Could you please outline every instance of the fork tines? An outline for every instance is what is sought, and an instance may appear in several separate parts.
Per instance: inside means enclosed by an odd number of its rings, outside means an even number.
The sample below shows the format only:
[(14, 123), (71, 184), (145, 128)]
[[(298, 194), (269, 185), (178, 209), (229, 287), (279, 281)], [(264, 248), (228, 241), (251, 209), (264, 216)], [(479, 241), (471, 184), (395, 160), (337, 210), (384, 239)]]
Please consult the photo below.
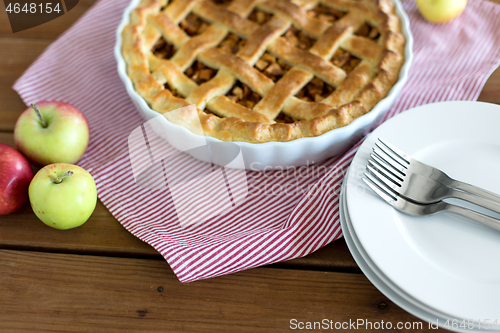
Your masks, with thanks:
[(397, 201), (397, 196), (392, 192), (389, 190), (374, 177), (369, 173), (365, 172), (363, 177), (362, 178), (363, 181), (377, 194), (381, 197), (387, 202)]
[(376, 146), (387, 153), (392, 153), (392, 155), (396, 155), (403, 163), (402, 165), (407, 164), (405, 165), (409, 165), (411, 157), (406, 154), (392, 145), (386, 141), (378, 137), (378, 141), (382, 144), (380, 146), (377, 141)]
[(381, 172), (389, 178), (395, 183), (398, 184), (402, 182), (403, 182), (403, 178), (405, 174), (399, 170), (393, 168), (393, 167), (383, 160), (376, 155), (375, 154), (371, 154), (369, 159), (368, 164), (375, 168)]
[(396, 201), (399, 194), (399, 189), (404, 181), (408, 167), (410, 163), (408, 156), (391, 145), (387, 142), (379, 138), (374, 147), (369, 159), (363, 179), (366, 184), (387, 202), (391, 202)]
[(400, 187), (403, 182), (410, 164), (410, 157), (387, 142), (382, 139), (378, 138), (378, 142), (376, 142), (369, 160), (369, 164), (375, 171), (371, 173), (376, 176), (387, 184), (384, 180), (388, 179), (397, 186)]

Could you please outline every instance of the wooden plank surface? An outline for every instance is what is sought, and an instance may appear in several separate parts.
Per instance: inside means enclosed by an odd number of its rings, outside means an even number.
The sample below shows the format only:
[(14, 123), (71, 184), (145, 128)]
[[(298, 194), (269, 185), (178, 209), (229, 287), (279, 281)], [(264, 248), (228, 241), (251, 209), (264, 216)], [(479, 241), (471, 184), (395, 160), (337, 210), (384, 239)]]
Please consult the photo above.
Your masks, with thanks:
[(7, 13), (0, 4), (0, 101), (2, 101), (0, 108), (0, 131), (10, 131), (14, 128), (15, 122), (20, 114), (26, 107), (15, 91), (11, 88), (14, 82), (43, 51), (49, 45), (62, 33), (66, 30), (94, 4), (97, 0), (79, 0), (78, 4), (71, 11), (56, 19), (39, 26), (13, 34), (8, 20)]
[(202, 332), (275, 332), (289, 331), (291, 318), (303, 322), (329, 320), (341, 322), (356, 321), (360, 319), (374, 323), (383, 320), (396, 326), (397, 322), (420, 323), (422, 330), (396, 330), (400, 332), (430, 332), (428, 325), (396, 306), (384, 296), (361, 274), (354, 274), (259, 268), (214, 279), (184, 284), (179, 283), (165, 262), (153, 260), (72, 255), (0, 250), (0, 332), (26, 332), (39, 331), (62, 332), (164, 332), (179, 331)]
[(0, 101), (3, 101), (0, 105), (0, 131), (13, 131), (16, 120), (19, 116), (26, 108), (20, 97), (11, 87), (14, 83), (28, 67), (44, 50), (52, 41), (46, 40), (11, 38), (0, 37)]

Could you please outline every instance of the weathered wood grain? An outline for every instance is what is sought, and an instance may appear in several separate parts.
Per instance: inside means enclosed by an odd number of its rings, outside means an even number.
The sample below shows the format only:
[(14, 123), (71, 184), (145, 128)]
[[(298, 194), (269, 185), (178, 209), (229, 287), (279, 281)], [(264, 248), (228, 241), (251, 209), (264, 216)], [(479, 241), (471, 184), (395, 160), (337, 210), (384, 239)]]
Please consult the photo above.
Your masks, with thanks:
[(51, 42), (51, 40), (45, 40), (9, 38), (0, 38), (0, 127), (0, 131), (13, 131), (16, 121), (19, 116), (26, 108), (20, 97), (12, 88), (14, 83), (29, 66), (44, 50)]
[[(397, 322), (422, 322), (388, 300), (361, 274), (352, 274), (259, 268), (213, 279), (185, 284), (179, 283), (165, 262), (141, 259), (101, 257), (0, 250), (0, 332), (48, 331), (53, 332), (180, 332), (281, 332), (290, 330), (290, 319), (296, 319), (301, 322), (328, 320), (343, 322), (361, 319), (372, 322), (390, 322), (395, 326)], [(427, 323), (421, 323), (422, 330), (399, 330), (399, 332), (431, 332)]]
[(480, 96), (478, 97), (478, 101), (500, 104), (500, 68), (497, 68), (492, 74), (489, 78), (481, 92)]

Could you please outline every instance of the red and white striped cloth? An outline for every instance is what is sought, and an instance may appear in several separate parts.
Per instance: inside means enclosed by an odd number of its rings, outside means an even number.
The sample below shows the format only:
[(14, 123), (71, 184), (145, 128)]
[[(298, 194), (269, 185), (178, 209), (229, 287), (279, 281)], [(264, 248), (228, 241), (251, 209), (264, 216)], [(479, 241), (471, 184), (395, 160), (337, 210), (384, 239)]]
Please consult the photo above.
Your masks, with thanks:
[[(13, 86), (26, 104), (43, 100), (62, 100), (73, 104), (85, 113), (91, 128), (91, 141), (88, 149), (79, 164), (91, 172), (97, 183), (99, 198), (126, 229), (158, 250), (166, 259), (179, 279), (184, 282), (213, 277), (267, 264), (304, 256), (341, 237), (338, 200), (343, 175), (359, 145), (354, 147), (342, 157), (329, 160), (319, 165), (283, 172), (247, 172), (249, 191), (244, 202), (231, 211), (201, 224), (182, 227), (177, 220), (169, 190), (147, 190), (136, 186), (131, 170), (127, 147), (127, 136), (143, 122), (132, 104), (117, 74), (113, 51), (115, 31), (127, 2), (123, 0), (101, 0), (44, 52)], [(432, 25), (422, 19), (412, 1), (405, 1), (404, 6), (410, 18), (415, 41), (414, 50), (414, 62), (408, 82), (385, 119), (405, 110), (426, 103), (449, 100), (475, 100), (491, 72), (499, 65), (500, 56), (500, 6), (484, 0), (470, 0), (466, 10), (459, 18), (446, 25)], [(189, 159), (178, 163), (185, 163), (186, 168), (200, 167), (199, 162)]]

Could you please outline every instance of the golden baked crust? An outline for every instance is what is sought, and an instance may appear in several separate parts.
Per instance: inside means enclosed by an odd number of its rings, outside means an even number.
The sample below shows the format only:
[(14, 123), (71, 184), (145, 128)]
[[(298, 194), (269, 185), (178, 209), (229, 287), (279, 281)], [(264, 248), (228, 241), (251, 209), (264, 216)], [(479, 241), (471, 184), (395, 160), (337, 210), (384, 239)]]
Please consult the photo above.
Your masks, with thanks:
[(275, 141), (291, 141), (299, 138), (317, 136), (346, 125), (371, 110), (389, 91), (396, 82), (402, 65), (405, 40), (400, 31), (400, 22), (394, 11), (394, 4), (389, 0), (217, 0), (142, 0), (130, 15), (130, 22), (122, 32), (122, 53), (127, 65), (127, 72), (136, 90), (146, 101), (153, 110), (166, 115), (167, 119), (196, 132), (190, 124), (189, 115), (169, 117), (167, 112), (192, 104), (197, 108), (186, 108), (187, 112), (197, 112), (205, 134), (225, 141), (240, 141), (256, 143)]

